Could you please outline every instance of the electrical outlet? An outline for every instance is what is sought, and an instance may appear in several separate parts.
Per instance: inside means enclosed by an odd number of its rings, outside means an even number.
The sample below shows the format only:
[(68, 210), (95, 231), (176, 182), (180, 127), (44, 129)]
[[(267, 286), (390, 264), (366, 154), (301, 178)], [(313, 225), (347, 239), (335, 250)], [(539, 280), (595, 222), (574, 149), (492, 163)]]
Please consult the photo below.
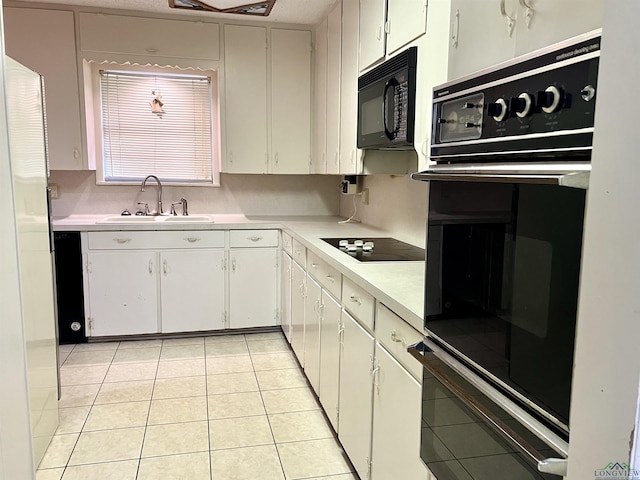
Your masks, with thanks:
[(59, 185), (51, 183), (53, 184), (49, 184), (49, 188), (50, 194), (51, 199), (57, 199), (59, 195), (58, 194), (58, 186)]
[(364, 188), (362, 192), (362, 204), (364, 205), (368, 205), (369, 203), (369, 188)]

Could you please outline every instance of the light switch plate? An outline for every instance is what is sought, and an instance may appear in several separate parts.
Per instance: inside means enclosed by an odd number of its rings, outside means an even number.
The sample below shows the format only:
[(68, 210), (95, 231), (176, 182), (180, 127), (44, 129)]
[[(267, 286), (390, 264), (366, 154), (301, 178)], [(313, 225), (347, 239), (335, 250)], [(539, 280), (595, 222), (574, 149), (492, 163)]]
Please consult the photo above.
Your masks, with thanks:
[(49, 188), (50, 194), (51, 199), (57, 199), (58, 197), (58, 185), (56, 184), (49, 184)]

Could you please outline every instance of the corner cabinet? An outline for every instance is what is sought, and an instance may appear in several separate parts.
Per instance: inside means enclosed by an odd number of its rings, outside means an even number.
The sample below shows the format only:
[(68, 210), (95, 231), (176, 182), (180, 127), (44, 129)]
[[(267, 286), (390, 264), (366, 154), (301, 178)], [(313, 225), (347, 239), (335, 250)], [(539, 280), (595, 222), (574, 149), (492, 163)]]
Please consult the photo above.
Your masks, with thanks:
[(225, 154), (223, 160), (223, 172), (228, 173), (254, 173), (299, 174), (309, 173), (310, 152), (311, 78), (311, 32), (302, 30), (269, 29), (265, 27), (224, 25), (225, 77)]
[(87, 168), (83, 154), (82, 129), (75, 35), (74, 13), (70, 11), (4, 7), (3, 11), (4, 15), (4, 33), (6, 54), (35, 71), (43, 75), (46, 95), (46, 119), (49, 165), (51, 170), (78, 170)]
[(279, 232), (275, 230), (231, 230), (229, 242), (230, 247), (229, 298), (229, 328), (243, 328), (263, 326), (273, 326), (279, 324), (279, 318), (277, 297), (278, 291), (278, 259), (279, 255), (278, 244)]

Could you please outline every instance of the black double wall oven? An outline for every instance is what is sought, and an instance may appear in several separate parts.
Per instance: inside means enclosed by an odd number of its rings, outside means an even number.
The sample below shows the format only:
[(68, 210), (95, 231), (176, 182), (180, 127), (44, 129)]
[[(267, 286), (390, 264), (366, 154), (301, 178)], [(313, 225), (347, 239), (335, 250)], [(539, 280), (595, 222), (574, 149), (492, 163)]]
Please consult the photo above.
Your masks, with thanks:
[(421, 457), (438, 480), (491, 480), (557, 479), (566, 472), (569, 436), (569, 415), (584, 216), (590, 167), (600, 45), (600, 31), (577, 37), (434, 89), (431, 158), (436, 164), (412, 178), (428, 182), (429, 190), (424, 329), (427, 334), (424, 341), (409, 350), (424, 366)]

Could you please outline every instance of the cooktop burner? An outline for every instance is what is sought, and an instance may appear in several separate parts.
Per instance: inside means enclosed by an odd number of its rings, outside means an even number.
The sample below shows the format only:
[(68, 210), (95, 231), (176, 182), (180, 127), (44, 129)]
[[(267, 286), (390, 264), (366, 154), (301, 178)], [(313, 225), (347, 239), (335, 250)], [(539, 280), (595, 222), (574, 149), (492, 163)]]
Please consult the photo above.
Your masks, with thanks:
[(338, 249), (360, 261), (367, 262), (414, 261), (425, 261), (425, 250), (393, 238), (384, 237), (382, 238), (323, 238), (323, 240)]

